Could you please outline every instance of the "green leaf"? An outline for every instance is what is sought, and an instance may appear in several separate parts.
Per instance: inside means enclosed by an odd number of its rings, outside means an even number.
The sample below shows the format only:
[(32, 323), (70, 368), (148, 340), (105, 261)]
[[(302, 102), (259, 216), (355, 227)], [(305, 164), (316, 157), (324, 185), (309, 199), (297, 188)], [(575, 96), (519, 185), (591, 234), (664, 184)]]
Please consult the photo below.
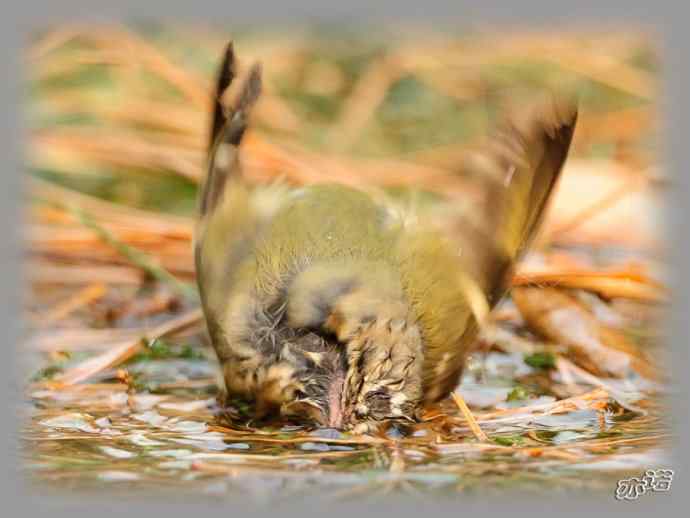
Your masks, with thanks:
[(555, 368), (555, 357), (552, 353), (548, 352), (537, 352), (529, 355), (525, 355), (524, 360), (526, 364), (534, 368), (541, 369), (551, 369)]
[(516, 386), (506, 397), (506, 401), (519, 401), (523, 400), (528, 399), (529, 395), (528, 391), (524, 387), (520, 386)]
[(496, 443), (503, 446), (508, 446), (519, 445), (523, 443), (523, 438), (519, 435), (513, 435), (511, 436), (501, 436), (493, 437), (492, 440)]

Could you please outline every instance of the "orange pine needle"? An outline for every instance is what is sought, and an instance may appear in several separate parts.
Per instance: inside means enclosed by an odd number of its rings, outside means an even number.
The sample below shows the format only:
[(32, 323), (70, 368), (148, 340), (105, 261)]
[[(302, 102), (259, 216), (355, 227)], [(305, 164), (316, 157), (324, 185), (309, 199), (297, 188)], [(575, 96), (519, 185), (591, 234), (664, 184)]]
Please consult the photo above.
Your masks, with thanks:
[(451, 392), (451, 394), (456, 404), (462, 413), (470, 428), (477, 439), (482, 442), (487, 442), (489, 439), (487, 435), (483, 432), (473, 414), (458, 391)]

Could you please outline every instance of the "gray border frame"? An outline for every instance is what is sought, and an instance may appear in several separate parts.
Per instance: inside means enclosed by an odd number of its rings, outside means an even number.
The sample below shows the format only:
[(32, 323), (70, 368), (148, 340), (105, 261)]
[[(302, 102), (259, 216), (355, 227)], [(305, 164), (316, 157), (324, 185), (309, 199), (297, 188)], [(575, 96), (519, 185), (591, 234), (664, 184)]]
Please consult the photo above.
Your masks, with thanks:
[[(0, 35), (4, 80), (0, 82), (0, 91), (6, 110), (1, 122), (0, 142), (3, 148), (3, 187), (0, 191), (0, 224), (4, 247), (0, 246), (0, 285), (6, 305), (0, 316), (5, 338), (4, 361), (0, 362), (0, 379), (6, 380), (1, 417), (2, 464), (8, 473), (2, 486), (3, 511), (7, 516), (48, 513), (52, 516), (72, 516), (78, 512), (91, 512), (100, 517), (113, 515), (144, 516), (156, 512), (172, 517), (206, 509), (246, 516), (275, 513), (303, 516), (326, 512), (337, 515), (376, 515), (417, 516), (424, 512), (475, 514), (522, 514), (546, 511), (552, 514), (588, 514), (594, 511), (631, 514), (656, 512), (665, 515), (680, 515), (684, 504), (688, 504), (688, 449), (682, 446), (684, 431), (688, 430), (688, 336), (690, 308), (688, 262), (690, 241), (686, 239), (685, 222), (689, 220), (687, 205), (690, 187), (684, 164), (690, 164), (689, 76), (687, 53), (690, 46), (686, 15), (670, 2), (646, 2), (642, 0), (623, 2), (557, 2), (548, 0), (495, 3), (460, 0), (402, 0), (376, 3), (357, 0), (330, 5), (314, 0), (296, 0), (288, 4), (259, 0), (242, 3), (220, 0), (179, 1), (175, 0), (120, 0), (105, 2), (82, 0), (63, 0), (56, 2), (25, 2), (5, 8)], [(673, 385), (671, 421), (677, 437), (674, 454), (676, 474), (671, 492), (631, 503), (578, 494), (577, 499), (545, 495), (541, 500), (525, 500), (514, 494), (499, 502), (461, 496), (443, 501), (410, 501), (404, 496), (392, 502), (366, 504), (354, 502), (336, 505), (317, 500), (284, 505), (279, 508), (245, 508), (249, 504), (237, 501), (233, 506), (213, 500), (163, 502), (151, 500), (130, 501), (114, 494), (89, 496), (51, 495), (32, 492), (23, 479), (18, 450), (18, 402), (22, 396), (22, 370), (14, 353), (22, 333), (19, 311), (22, 292), (21, 257), (21, 222), (23, 134), (21, 107), (21, 51), (25, 35), (32, 29), (54, 22), (131, 20), (142, 18), (197, 22), (226, 19), (229, 23), (291, 24), (316, 20), (357, 22), (375, 27), (379, 22), (409, 21), (447, 26), (470, 25), (476, 22), (525, 26), (563, 24), (627, 25), (638, 24), (653, 28), (661, 39), (666, 75), (665, 118), (667, 149), (666, 164), (676, 187), (670, 198), (667, 229), (671, 246), (671, 273), (675, 290), (669, 318)]]

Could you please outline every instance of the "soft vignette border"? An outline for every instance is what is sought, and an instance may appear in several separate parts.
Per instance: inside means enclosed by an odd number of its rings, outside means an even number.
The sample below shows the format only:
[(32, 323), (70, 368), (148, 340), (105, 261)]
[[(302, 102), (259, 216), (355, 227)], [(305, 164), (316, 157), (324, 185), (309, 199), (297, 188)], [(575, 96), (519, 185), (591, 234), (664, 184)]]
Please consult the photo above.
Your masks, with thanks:
[[(402, 0), (371, 3), (361, 0), (330, 5), (314, 0), (296, 0), (283, 4), (262, 0), (241, 4), (227, 0), (197, 0), (193, 2), (174, 0), (124, 0), (106, 2), (93, 0), (64, 0), (54, 3), (27, 1), (5, 7), (0, 34), (4, 80), (0, 82), (0, 90), (6, 109), (0, 134), (3, 151), (3, 187), (0, 191), (0, 222), (3, 242), (0, 248), (0, 286), (6, 308), (0, 314), (6, 344), (0, 374), (5, 383), (4, 410), (0, 415), (2, 448), (0, 462), (7, 472), (2, 488), (3, 506), (8, 516), (48, 513), (57, 518), (91, 511), (100, 517), (122, 515), (135, 516), (159, 513), (172, 518), (207, 509), (247, 516), (280, 513), (281, 517), (314, 515), (326, 512), (331, 516), (368, 515), (417, 516), (423, 512), (504, 515), (531, 515), (542, 510), (572, 515), (612, 511), (629, 515), (654, 511), (669, 515), (680, 515), (688, 498), (688, 449), (682, 447), (683, 432), (688, 430), (688, 348), (690, 276), (687, 271), (690, 242), (685, 236), (690, 188), (684, 165), (690, 163), (688, 58), (686, 49), (690, 49), (690, 33), (686, 26), (687, 14), (670, 2), (657, 2), (652, 6), (643, 0), (623, 2), (585, 1), (571, 3), (543, 0), (523, 0), (519, 5), (507, 2), (478, 3), (467, 0)], [(671, 493), (632, 503), (623, 503), (610, 499), (600, 497), (569, 499), (550, 494), (539, 500), (520, 499), (519, 493), (496, 502), (462, 496), (436, 501), (401, 497), (385, 502), (335, 504), (320, 500), (297, 502), (279, 507), (247, 507), (248, 502), (223, 503), (210, 497), (191, 502), (142, 500), (129, 501), (116, 491), (91, 496), (36, 492), (26, 484), (19, 459), (19, 423), (18, 403), (23, 396), (21, 385), (26, 375), (16, 351), (22, 334), (20, 311), (23, 292), (21, 252), (22, 163), (23, 149), (21, 49), (31, 29), (58, 22), (131, 20), (143, 18), (162, 19), (176, 22), (226, 20), (231, 25), (248, 23), (280, 25), (323, 20), (331, 22), (364, 23), (374, 27), (381, 22), (410, 21), (433, 25), (471, 25), (476, 22), (524, 26), (561, 24), (626, 26), (632, 24), (652, 28), (660, 40), (665, 75), (664, 92), (661, 98), (666, 154), (664, 160), (677, 187), (670, 195), (667, 217), (667, 241), (672, 247), (671, 277), (675, 289), (669, 319), (671, 353), (670, 360), (674, 382), (671, 419), (676, 436), (673, 467), (676, 471)]]

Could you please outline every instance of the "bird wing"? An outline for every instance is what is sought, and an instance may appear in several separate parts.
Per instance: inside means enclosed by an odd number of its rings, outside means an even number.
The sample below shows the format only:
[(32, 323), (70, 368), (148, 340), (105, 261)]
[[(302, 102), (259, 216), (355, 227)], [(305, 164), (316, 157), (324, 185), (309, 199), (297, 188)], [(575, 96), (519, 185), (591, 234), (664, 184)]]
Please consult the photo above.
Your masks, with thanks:
[[(456, 386), (469, 348), (476, 338), (479, 322), (507, 291), (513, 266), (523, 254), (537, 233), (549, 199), (568, 153), (577, 117), (577, 103), (572, 99), (553, 96), (511, 113), (496, 129), (481, 149), (471, 154), (463, 165), (463, 172), (478, 182), (483, 198), (474, 208), (451, 220), (447, 230), (452, 246), (442, 239), (431, 245), (432, 237), (417, 240), (417, 250), (408, 251), (408, 256), (436, 254), (432, 261), (416, 266), (422, 270), (414, 275), (437, 279), (412, 297), (420, 310), (420, 320), (425, 337), (424, 383), (430, 400), (440, 399)], [(433, 264), (451, 269), (456, 273), (423, 272)], [(451, 307), (429, 307), (421, 299), (444, 301)]]
[(577, 117), (577, 104), (573, 99), (551, 95), (524, 108), (512, 112), (500, 124), (481, 150), (471, 155), (465, 165), (469, 175), (480, 180), (485, 197), (472, 218), (457, 221), (456, 229), (461, 244), (463, 269), (480, 287), (485, 294), (490, 306), (494, 305), (503, 294), (509, 279), (504, 278), (510, 273), (511, 266), (520, 258), (531, 243), (539, 229), (549, 198), (555, 186), (568, 153)]

